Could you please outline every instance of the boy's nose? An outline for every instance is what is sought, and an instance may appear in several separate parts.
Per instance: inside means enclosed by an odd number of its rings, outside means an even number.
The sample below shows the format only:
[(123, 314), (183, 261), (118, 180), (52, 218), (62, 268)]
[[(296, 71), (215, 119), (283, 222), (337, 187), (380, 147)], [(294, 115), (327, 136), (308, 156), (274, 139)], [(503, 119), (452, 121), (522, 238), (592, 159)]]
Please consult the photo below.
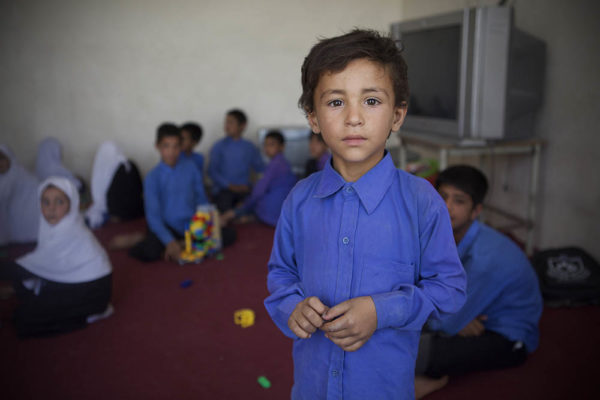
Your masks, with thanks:
[(355, 104), (348, 103), (346, 107), (346, 116), (345, 121), (348, 126), (358, 126), (362, 125), (363, 121), (362, 115), (361, 113), (360, 106)]

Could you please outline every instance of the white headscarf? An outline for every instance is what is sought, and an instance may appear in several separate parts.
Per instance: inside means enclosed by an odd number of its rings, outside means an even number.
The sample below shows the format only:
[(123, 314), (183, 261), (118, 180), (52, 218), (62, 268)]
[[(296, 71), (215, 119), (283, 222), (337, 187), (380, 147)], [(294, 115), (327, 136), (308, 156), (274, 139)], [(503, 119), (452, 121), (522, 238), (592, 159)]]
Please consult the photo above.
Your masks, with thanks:
[(70, 201), (70, 207), (68, 213), (55, 225), (50, 225), (42, 215), (40, 219), (40, 223), (37, 246), (34, 251), (16, 260), (18, 264), (34, 274), (46, 279), (57, 282), (70, 283), (88, 282), (108, 275), (112, 269), (108, 256), (93, 234), (85, 225), (79, 210), (79, 195), (77, 189), (68, 179), (61, 177), (50, 177), (39, 186), (37, 198), (39, 206), (42, 193), (48, 186), (52, 185), (63, 191)]
[(121, 164), (124, 164), (127, 170), (131, 169), (127, 159), (119, 147), (112, 141), (107, 141), (100, 146), (95, 156), (92, 173), (91, 184), (91, 192), (93, 203), (91, 207), (85, 213), (91, 227), (96, 228), (102, 225), (107, 211), (106, 195), (115, 173)]
[(0, 145), (0, 151), (8, 157), (10, 161), (10, 167), (4, 174), (0, 174), (0, 245), (12, 243), (34, 242), (37, 238), (40, 210), (37, 198), (37, 189), (39, 182), (36, 177), (19, 164), (14, 155), (6, 145)]
[(49, 137), (43, 140), (38, 147), (38, 154), (36, 162), (36, 173), (41, 182), (51, 176), (60, 176), (69, 179), (76, 187), (79, 191), (82, 185), (80, 181), (75, 177), (73, 173), (62, 164), (62, 146), (57, 139)]

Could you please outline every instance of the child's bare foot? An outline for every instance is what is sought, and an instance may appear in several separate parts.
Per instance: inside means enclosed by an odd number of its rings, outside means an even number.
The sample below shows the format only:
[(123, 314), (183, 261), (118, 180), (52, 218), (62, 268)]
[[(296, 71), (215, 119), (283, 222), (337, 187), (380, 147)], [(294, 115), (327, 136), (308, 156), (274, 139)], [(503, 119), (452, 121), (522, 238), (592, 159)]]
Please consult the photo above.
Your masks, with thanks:
[(120, 250), (127, 249), (132, 247), (139, 242), (144, 238), (145, 234), (141, 232), (133, 232), (135, 233), (120, 234), (113, 237), (108, 244), (108, 248), (111, 250)]
[(415, 378), (415, 398), (420, 399), (435, 391), (439, 390), (445, 386), (449, 382), (449, 377), (447, 376), (437, 379), (421, 375), (417, 375)]

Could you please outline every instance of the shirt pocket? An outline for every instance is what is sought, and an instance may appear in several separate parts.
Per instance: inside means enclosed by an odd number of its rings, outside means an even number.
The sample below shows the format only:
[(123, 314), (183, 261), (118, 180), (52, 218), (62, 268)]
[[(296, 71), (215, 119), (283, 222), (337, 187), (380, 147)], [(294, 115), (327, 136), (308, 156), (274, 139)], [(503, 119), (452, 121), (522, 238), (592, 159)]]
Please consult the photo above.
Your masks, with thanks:
[(363, 264), (358, 285), (358, 291), (357, 296), (365, 296), (394, 291), (398, 290), (401, 286), (414, 285), (415, 277), (415, 267), (414, 263), (409, 263), (386, 260), (379, 261), (375, 260), (369, 260)]

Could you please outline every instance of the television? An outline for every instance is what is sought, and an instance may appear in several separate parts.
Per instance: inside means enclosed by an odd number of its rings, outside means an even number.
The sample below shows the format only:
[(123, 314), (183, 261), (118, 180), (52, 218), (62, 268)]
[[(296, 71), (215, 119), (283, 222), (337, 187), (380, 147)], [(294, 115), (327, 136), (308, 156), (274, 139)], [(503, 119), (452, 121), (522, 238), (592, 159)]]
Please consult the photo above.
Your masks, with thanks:
[[(271, 126), (269, 127), (262, 127), (258, 129), (258, 137), (260, 145), (263, 145), (266, 134), (271, 130), (279, 130), (284, 137), (285, 145), (284, 155), (290, 163), (293, 173), (300, 177), (304, 177), (305, 171), (306, 163), (311, 157), (309, 147), (310, 136), (312, 131), (309, 126)], [(264, 162), (268, 162), (266, 158)]]
[(411, 93), (406, 120), (401, 130), (411, 132), (426, 132), (467, 142), (525, 138), (533, 135), (535, 114), (542, 102), (545, 65), (545, 45), (543, 41), (514, 27), (512, 7), (488, 6), (466, 9), (448, 13), (395, 23), (391, 25), (392, 36), (403, 49), (403, 54), (408, 66), (408, 80)]

